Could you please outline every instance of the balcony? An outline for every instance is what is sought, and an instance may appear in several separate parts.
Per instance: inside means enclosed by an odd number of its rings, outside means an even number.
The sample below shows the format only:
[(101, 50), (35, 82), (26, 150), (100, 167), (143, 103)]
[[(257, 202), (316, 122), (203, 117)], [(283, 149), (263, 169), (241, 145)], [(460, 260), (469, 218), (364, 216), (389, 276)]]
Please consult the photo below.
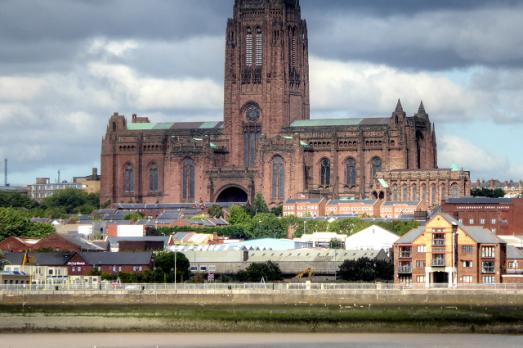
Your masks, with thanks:
[(443, 267), (447, 266), (445, 265), (445, 261), (446, 260), (437, 258), (432, 260), (432, 266), (435, 267)]
[(445, 239), (433, 239), (432, 244), (433, 246), (438, 247), (444, 247), (445, 245)]
[(398, 274), (408, 274), (412, 273), (412, 266), (410, 265), (400, 265), (398, 268)]
[(402, 258), (410, 258), (411, 256), (411, 251), (409, 250), (401, 250), (400, 253), (399, 257)]

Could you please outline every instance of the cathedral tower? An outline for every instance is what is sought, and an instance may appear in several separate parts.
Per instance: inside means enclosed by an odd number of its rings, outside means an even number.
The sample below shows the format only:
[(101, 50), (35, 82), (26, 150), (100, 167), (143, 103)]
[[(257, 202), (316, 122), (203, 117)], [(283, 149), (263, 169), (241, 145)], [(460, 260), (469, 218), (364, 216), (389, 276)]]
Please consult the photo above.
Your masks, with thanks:
[(233, 18), (228, 20), (226, 34), (226, 43), (224, 97), (224, 122), (225, 134), (229, 137), (230, 164), (241, 167), (254, 167), (257, 144), (261, 136), (271, 137), (281, 133), (281, 128), (289, 126), (294, 120), (309, 119), (309, 83), (307, 26), (301, 15), (299, 0), (235, 0)]

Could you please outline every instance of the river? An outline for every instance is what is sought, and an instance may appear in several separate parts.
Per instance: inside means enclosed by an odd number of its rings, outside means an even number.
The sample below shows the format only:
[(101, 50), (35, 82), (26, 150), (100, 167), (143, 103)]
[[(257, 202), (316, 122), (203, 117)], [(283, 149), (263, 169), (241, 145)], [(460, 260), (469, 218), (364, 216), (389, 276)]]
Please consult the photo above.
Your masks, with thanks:
[(0, 348), (29, 348), (33, 347), (44, 348), (177, 348), (185, 347), (198, 348), (218, 347), (223, 348), (237, 347), (258, 348), (343, 348), (351, 347), (364, 348), (403, 348), (413, 347), (417, 348), (454, 347), (474, 348), (489, 347), (522, 347), (523, 337), (506, 335), (432, 334), (282, 334), (247, 334), (193, 334), (143, 333), (101, 334), (97, 333), (89, 334), (80, 333), (76, 334), (0, 334)]

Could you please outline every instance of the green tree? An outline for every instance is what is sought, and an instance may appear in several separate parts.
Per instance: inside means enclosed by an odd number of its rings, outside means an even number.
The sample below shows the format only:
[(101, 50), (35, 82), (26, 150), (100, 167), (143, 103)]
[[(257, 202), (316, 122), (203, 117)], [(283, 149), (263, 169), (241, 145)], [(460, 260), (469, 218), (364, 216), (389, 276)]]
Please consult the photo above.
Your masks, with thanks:
[(43, 207), (48, 209), (59, 208), (64, 210), (68, 214), (84, 212), (91, 212), (99, 207), (99, 194), (91, 194), (81, 190), (71, 188), (57, 191), (51, 196), (44, 199), (42, 203)]
[(33, 209), (38, 207), (38, 203), (25, 195), (18, 192), (0, 191), (0, 207), (22, 208), (29, 209)]
[(378, 280), (385, 281), (389, 281), (393, 280), (394, 272), (394, 267), (393, 263), (389, 260), (376, 260), (375, 263), (375, 279)]
[(228, 220), (229, 224), (234, 225), (248, 225), (251, 221), (251, 217), (243, 207), (237, 205), (233, 205), (229, 207), (228, 212)]
[(155, 268), (152, 277), (155, 281), (160, 282), (174, 282), (174, 258), (176, 254), (176, 278), (178, 282), (188, 281), (190, 274), (190, 264), (188, 260), (184, 254), (179, 252), (169, 252), (163, 251), (155, 254), (154, 262)]
[(270, 212), (276, 216), (281, 217), (283, 214), (283, 205), (279, 204), (281, 205), (279, 205), (275, 207), (271, 208)]
[(503, 189), (499, 188), (494, 189), (482, 188), (475, 188), (471, 190), (471, 195), (475, 197), (482, 197), (497, 198), (501, 198), (505, 196), (505, 193)]
[(364, 257), (356, 260), (345, 260), (340, 267), (338, 273), (341, 279), (348, 281), (371, 281), (375, 280), (375, 265), (374, 261), (368, 258)]
[(253, 218), (252, 218), (249, 230), (249, 236), (254, 239), (259, 238), (284, 238), (287, 236), (287, 232), (286, 225), (278, 218), (274, 215), (269, 213), (259, 213)]
[(240, 281), (258, 282), (262, 280), (270, 282), (271, 281), (278, 281), (283, 279), (283, 276), (278, 264), (271, 261), (269, 261), (262, 263), (253, 263), (247, 267), (247, 269), (239, 274)]
[(255, 197), (252, 204), (252, 211), (254, 212), (254, 216), (260, 213), (269, 213), (269, 210), (267, 205), (261, 193), (256, 193)]
[(330, 240), (329, 244), (329, 248), (334, 249), (344, 249), (344, 243), (338, 239), (334, 238)]
[(52, 225), (31, 222), (31, 217), (28, 212), (12, 208), (0, 208), (0, 240), (10, 236), (40, 237), (43, 237), (55, 231)]
[(144, 214), (140, 212), (133, 212), (128, 214), (127, 213), (124, 217), (124, 220), (131, 221), (135, 222), (144, 218)]
[(215, 218), (220, 218), (224, 216), (223, 209), (220, 205), (211, 205), (208, 209), (208, 215)]

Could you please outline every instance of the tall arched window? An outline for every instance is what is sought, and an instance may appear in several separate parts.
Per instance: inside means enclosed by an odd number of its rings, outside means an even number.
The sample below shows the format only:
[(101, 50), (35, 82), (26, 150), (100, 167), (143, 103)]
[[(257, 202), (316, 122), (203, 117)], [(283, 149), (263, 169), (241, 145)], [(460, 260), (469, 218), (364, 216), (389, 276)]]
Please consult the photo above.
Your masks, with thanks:
[(427, 186), (426, 184), (422, 184), (421, 187), (421, 199), (423, 202), (427, 202), (428, 198), (427, 190)]
[(345, 167), (345, 184), (350, 188), (356, 186), (356, 162), (353, 158), (349, 158), (346, 160)]
[(182, 197), (184, 201), (194, 201), (195, 195), (195, 168), (193, 160), (188, 158), (183, 161), (182, 180), (182, 191), (183, 197)]
[(128, 162), (125, 166), (124, 171), (124, 192), (129, 193), (135, 192), (134, 191), (134, 175), (133, 166), (129, 163)]
[(284, 163), (283, 159), (279, 156), (275, 156), (273, 160), (272, 175), (272, 198), (275, 200), (284, 200)]
[(377, 172), (382, 170), (382, 162), (380, 158), (378, 157), (374, 157), (371, 162), (371, 179), (374, 179)]
[(253, 61), (253, 37), (251, 28), (247, 28), (246, 37), (246, 65), (251, 68)]
[(409, 196), (408, 187), (405, 183), (402, 187), (402, 201), (406, 202), (409, 201)]
[(399, 201), (398, 192), (398, 187), (395, 183), (392, 187), (392, 201)]
[(449, 194), (450, 194), (450, 198), (459, 198), (459, 185), (456, 183), (452, 183), (450, 187)]
[(263, 36), (261, 28), (258, 27), (256, 30), (256, 63), (255, 63), (257, 67), (262, 66), (263, 52)]
[(412, 193), (411, 198), (412, 196), (412, 201), (417, 201), (418, 199), (417, 186), (418, 185), (414, 184), (412, 186)]
[(321, 181), (320, 179), (321, 186), (326, 187), (330, 186), (330, 163), (329, 159), (325, 158), (321, 160), (320, 177)]
[(445, 184), (441, 184), (440, 197), (440, 201), (445, 200), (447, 195), (446, 194), (446, 188)]
[(437, 203), (437, 189), (436, 184), (432, 184), (431, 187), (431, 201), (432, 205), (436, 205)]
[(156, 164), (152, 163), (149, 168), (149, 191), (155, 193), (153, 192), (158, 192), (159, 188), (159, 179), (158, 168)]

